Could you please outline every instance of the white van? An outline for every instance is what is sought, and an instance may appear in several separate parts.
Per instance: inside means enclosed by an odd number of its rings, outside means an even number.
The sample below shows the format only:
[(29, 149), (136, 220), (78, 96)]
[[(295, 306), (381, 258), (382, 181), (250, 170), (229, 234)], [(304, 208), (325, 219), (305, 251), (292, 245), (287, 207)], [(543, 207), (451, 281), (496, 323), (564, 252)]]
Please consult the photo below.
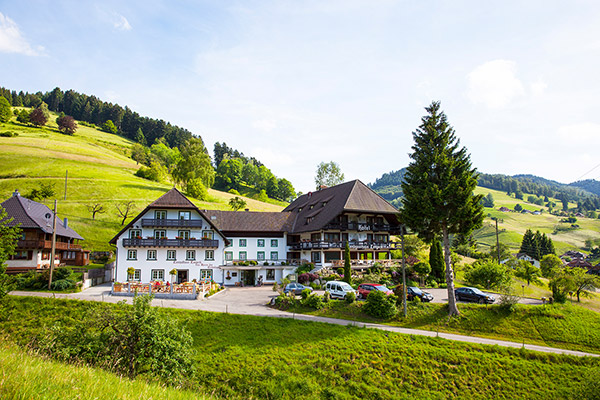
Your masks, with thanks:
[(348, 293), (353, 293), (356, 297), (356, 292), (347, 282), (339, 281), (331, 281), (326, 283), (325, 291), (329, 293), (331, 298), (337, 298), (344, 299)]

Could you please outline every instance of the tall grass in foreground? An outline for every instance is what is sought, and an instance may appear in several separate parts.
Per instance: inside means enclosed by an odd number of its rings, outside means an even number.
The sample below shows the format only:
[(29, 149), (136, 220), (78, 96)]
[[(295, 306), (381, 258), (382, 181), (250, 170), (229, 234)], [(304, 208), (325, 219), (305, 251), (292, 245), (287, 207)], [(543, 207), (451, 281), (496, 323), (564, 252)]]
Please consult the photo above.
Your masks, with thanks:
[(29, 355), (15, 347), (5, 343), (0, 345), (0, 398), (4, 400), (23, 400), (27, 399), (44, 400), (68, 400), (72, 399), (83, 400), (91, 399), (140, 400), (168, 399), (173, 400), (206, 399), (205, 395), (163, 386), (155, 383), (148, 383), (142, 380), (130, 380), (126, 378), (122, 378), (108, 372), (86, 366), (73, 366)]

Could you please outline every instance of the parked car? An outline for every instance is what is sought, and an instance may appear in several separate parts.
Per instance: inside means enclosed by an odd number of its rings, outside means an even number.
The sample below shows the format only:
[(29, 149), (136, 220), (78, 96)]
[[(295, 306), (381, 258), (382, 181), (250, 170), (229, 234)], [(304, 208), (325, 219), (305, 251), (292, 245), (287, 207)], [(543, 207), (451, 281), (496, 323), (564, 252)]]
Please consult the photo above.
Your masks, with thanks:
[(311, 287), (303, 285), (299, 283), (290, 283), (286, 285), (284, 289), (284, 293), (287, 294), (291, 292), (295, 295), (300, 295), (301, 293), (304, 289), (309, 289), (312, 293), (313, 289)]
[(372, 283), (363, 283), (358, 286), (357, 291), (357, 297), (359, 298), (366, 299), (369, 293), (374, 290), (378, 290), (383, 292), (387, 295), (393, 294), (392, 290), (391, 290), (384, 285), (380, 284)]
[(461, 287), (456, 289), (455, 290), (455, 295), (457, 300), (462, 301), (468, 301), (477, 302), (481, 304), (488, 303), (493, 303), (496, 299), (492, 296), (487, 294), (476, 288), (472, 287)]
[(348, 293), (352, 293), (356, 296), (356, 292), (347, 282), (339, 281), (331, 281), (326, 283), (325, 291), (329, 293), (331, 298), (337, 298), (344, 299)]
[(407, 287), (407, 299), (410, 301), (415, 300), (413, 299), (418, 298), (423, 302), (429, 302), (433, 300), (433, 295), (427, 292), (422, 291), (420, 288), (416, 287), (412, 286), (414, 287)]

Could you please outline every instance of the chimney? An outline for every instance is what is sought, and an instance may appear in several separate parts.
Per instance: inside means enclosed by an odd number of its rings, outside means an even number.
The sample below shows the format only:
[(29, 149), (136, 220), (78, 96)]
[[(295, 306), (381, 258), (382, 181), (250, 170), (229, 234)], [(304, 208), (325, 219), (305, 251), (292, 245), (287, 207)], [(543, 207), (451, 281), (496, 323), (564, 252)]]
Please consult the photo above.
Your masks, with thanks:
[(63, 221), (64, 221), (63, 224), (65, 229), (68, 229), (68, 218), (65, 217)]
[(249, 208), (246, 208), (245, 211), (248, 212), (250, 211)]
[(20, 196), (20, 194), (17, 188), (13, 193), (12, 196), (15, 197), (16, 197)]

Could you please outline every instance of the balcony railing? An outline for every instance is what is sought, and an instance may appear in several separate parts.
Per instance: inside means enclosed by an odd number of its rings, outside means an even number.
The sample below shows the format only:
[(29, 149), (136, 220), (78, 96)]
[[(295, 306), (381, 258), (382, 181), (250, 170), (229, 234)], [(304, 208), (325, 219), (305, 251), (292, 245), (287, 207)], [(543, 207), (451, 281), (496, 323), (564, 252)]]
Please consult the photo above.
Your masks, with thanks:
[[(17, 243), (17, 248), (34, 249), (51, 249), (52, 245), (52, 241), (48, 240), (19, 240)], [(81, 245), (69, 243), (61, 242), (55, 242), (55, 248), (58, 250), (80, 250), (82, 249)]]
[(172, 219), (142, 219), (142, 227), (181, 227), (200, 228), (204, 226), (204, 220), (194, 220)]
[(136, 238), (132, 239), (123, 239), (123, 246), (126, 247), (213, 247), (215, 248), (219, 246), (218, 240), (204, 239), (159, 239), (153, 238), (147, 239)]
[(394, 234), (400, 232), (400, 227), (396, 225), (384, 224), (365, 223), (359, 222), (347, 222), (345, 223), (339, 222), (328, 223), (324, 228), (326, 230), (355, 231), (364, 232), (368, 231), (373, 232), (388, 232)]
[[(304, 242), (295, 243), (290, 245), (291, 250), (334, 249), (345, 249), (345, 242), (339, 241), (340, 242), (320, 241), (306, 241)], [(400, 242), (393, 242), (387, 241), (383, 242), (367, 241), (349, 241), (349, 247), (352, 249), (393, 249), (400, 248)]]

